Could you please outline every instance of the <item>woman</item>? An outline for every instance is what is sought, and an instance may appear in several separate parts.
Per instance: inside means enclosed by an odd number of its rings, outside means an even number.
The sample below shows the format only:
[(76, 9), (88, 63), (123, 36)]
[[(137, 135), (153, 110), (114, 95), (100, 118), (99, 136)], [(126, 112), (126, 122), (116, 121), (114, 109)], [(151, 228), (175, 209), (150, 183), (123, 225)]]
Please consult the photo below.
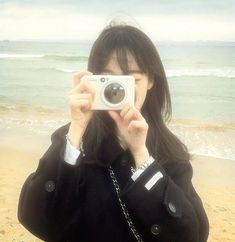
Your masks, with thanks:
[(40, 160), (37, 171), (29, 176), (24, 185), (20, 197), (18, 213), (19, 220), (27, 229), (40, 238), (46, 241), (117, 242), (134, 241), (185, 242), (206, 242), (208, 235), (208, 221), (201, 201), (192, 185), (192, 167), (189, 161), (190, 157), (184, 144), (168, 130), (165, 124), (171, 114), (171, 104), (169, 91), (164, 69), (158, 54), (151, 40), (141, 31), (134, 27), (126, 25), (108, 26), (100, 35), (93, 45), (88, 62), (88, 70), (94, 74), (131, 75), (135, 76), (135, 105), (126, 104), (121, 111), (91, 111), (96, 89), (87, 81), (81, 82), (81, 78), (90, 72), (80, 72), (74, 76), (74, 87), (70, 93), (70, 112), (71, 122), (55, 131), (51, 136), (52, 144)]

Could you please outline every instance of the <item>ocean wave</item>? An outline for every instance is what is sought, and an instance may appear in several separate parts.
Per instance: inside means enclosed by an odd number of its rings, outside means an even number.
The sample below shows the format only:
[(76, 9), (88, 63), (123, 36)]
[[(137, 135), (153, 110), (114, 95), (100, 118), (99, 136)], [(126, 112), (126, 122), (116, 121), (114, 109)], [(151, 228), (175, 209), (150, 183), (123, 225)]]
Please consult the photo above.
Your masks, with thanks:
[(4, 113), (11, 112), (17, 112), (21, 113), (23, 112), (28, 113), (32, 112), (39, 113), (56, 114), (60, 114), (65, 112), (64, 111), (54, 108), (39, 106), (33, 106), (15, 105), (0, 105), (0, 114), (4, 112)]
[(226, 130), (235, 130), (235, 122), (213, 123), (203, 122), (198, 120), (180, 119), (171, 119), (171, 120), (168, 125), (170, 126), (168, 127), (177, 128), (184, 127), (192, 130), (194, 129), (211, 131), (212, 132), (222, 132)]
[(70, 61), (87, 61), (88, 59), (88, 57), (87, 56), (71, 55), (62, 55), (38, 54), (16, 54), (0, 53), (0, 59), (12, 59), (10, 60), (19, 59), (26, 59), (24, 60), (31, 59), (42, 59), (53, 60)]
[(26, 69), (29, 70), (40, 72), (48, 71), (51, 72), (55, 72), (70, 73), (74, 73), (79, 71), (79, 69), (74, 69), (64, 68), (48, 67), (44, 67), (40, 68), (35, 68), (37, 69), (33, 68), (32, 69), (28, 68)]
[[(220, 158), (229, 159), (235, 159), (235, 151), (234, 147), (235, 139), (235, 123), (220, 124), (206, 123), (201, 123), (197, 121), (188, 121), (176, 120), (177, 125), (169, 125), (170, 130), (186, 145), (188, 149), (191, 154), (195, 154)], [(183, 125), (179, 124), (183, 123)]]
[(174, 77), (193, 76), (209, 76), (222, 77), (231, 78), (235, 78), (235, 70), (233, 69), (166, 69), (166, 76), (169, 77)]
[(88, 59), (88, 57), (86, 56), (70, 55), (44, 55), (43, 58), (46, 59), (56, 60), (69, 61), (87, 61)]
[(33, 59), (38, 58), (42, 58), (45, 56), (42, 54), (0, 54), (0, 59)]
[(55, 68), (56, 71), (67, 73), (73, 73), (78, 71), (79, 70), (71, 69), (59, 68)]

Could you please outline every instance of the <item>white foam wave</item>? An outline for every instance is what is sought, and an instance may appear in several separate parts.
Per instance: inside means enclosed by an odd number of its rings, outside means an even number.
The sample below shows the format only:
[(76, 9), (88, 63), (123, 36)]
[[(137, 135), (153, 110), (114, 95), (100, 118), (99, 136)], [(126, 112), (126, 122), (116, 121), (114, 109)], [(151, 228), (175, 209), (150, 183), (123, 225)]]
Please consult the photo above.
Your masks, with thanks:
[(188, 147), (190, 153), (195, 154), (227, 159), (235, 159), (235, 152), (234, 148), (235, 136), (235, 131), (231, 129), (208, 129), (207, 125), (205, 128), (196, 127), (198, 128), (187, 126), (188, 127), (178, 126), (170, 126), (171, 131), (177, 136), (178, 136), (183, 143)]
[(40, 54), (0, 54), (0, 59), (31, 59), (38, 58), (42, 58), (46, 55)]
[(227, 69), (180, 69), (167, 69), (166, 72), (167, 77), (172, 77), (191, 76), (213, 76), (220, 77), (235, 78), (235, 70)]
[(71, 69), (57, 68), (55, 68), (55, 70), (66, 73), (71, 73), (76, 72), (79, 70)]

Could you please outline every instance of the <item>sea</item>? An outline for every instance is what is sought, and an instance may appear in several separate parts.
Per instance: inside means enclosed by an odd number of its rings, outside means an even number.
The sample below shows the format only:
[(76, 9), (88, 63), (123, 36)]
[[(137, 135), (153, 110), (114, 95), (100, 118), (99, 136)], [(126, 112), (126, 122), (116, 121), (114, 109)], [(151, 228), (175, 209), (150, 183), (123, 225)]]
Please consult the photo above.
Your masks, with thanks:
[[(86, 70), (89, 53), (92, 45), (92, 41), (69, 41), (65, 42), (25, 41), (13, 41), (5, 40), (0, 42), (0, 145), (6, 146), (13, 145), (21, 148), (30, 147), (39, 147), (43, 150), (50, 142), (50, 134), (56, 129), (69, 122), (68, 94), (73, 86), (73, 74), (80, 70)], [(197, 154), (235, 160), (235, 42), (199, 42), (154, 42), (159, 53), (165, 69), (169, 85), (172, 101), (172, 118), (168, 125), (172, 132), (176, 135), (185, 143), (192, 154)]]

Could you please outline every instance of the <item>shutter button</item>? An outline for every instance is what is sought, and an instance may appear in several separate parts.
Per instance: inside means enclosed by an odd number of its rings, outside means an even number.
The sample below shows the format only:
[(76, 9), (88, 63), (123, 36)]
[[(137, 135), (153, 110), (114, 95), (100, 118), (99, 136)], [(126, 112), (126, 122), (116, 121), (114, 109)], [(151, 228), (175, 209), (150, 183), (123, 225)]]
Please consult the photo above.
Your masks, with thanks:
[(51, 192), (55, 190), (55, 182), (51, 180), (50, 180), (46, 182), (45, 185), (45, 189), (47, 192)]
[(168, 206), (169, 209), (173, 214), (176, 213), (176, 208), (174, 204), (170, 202), (169, 201)]
[(151, 228), (151, 233), (155, 235), (158, 235), (160, 232), (160, 226), (156, 224), (153, 224)]

